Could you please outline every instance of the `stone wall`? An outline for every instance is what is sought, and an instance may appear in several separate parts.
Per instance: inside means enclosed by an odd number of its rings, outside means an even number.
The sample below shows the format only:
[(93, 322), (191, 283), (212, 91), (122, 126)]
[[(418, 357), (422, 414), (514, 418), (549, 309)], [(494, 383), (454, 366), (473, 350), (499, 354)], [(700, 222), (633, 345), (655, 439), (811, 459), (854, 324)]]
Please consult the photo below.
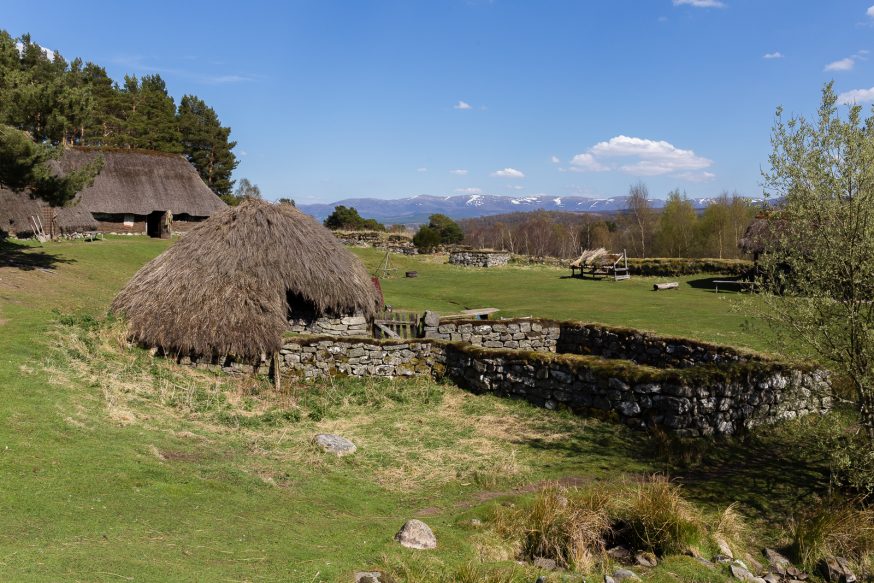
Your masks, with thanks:
[(690, 437), (732, 433), (766, 423), (829, 410), (830, 404), (827, 375), (823, 371), (794, 368), (784, 363), (753, 361), (725, 363), (718, 368), (704, 365), (682, 369), (659, 369), (630, 362), (583, 355), (566, 355), (501, 348), (479, 347), (437, 339), (396, 340), (346, 339), (301, 336), (287, 339), (281, 353), (281, 370), (283, 375), (306, 378), (338, 374), (389, 377), (423, 375), (446, 378), (469, 390), (520, 398), (551, 409), (563, 406), (578, 412), (600, 411), (634, 427), (659, 426), (678, 435)]
[(366, 247), (386, 249), (394, 253), (409, 255), (416, 255), (418, 252), (410, 237), (402, 234), (394, 233), (388, 233), (377, 231), (334, 231), (333, 233), (344, 245), (356, 247)]
[(367, 376), (400, 377), (418, 375), (434, 375), (435, 364), (444, 360), (443, 347), (428, 341), (414, 340), (410, 341), (390, 340), (341, 339), (325, 337), (308, 337), (288, 338), (280, 352), (280, 365), (284, 373), (306, 378), (343, 374), (362, 377)]
[(661, 368), (685, 368), (702, 364), (717, 364), (766, 359), (761, 355), (736, 349), (683, 338), (661, 336), (636, 330), (585, 323), (562, 322), (556, 351), (562, 353), (588, 355), (595, 355), (610, 359), (622, 359)]
[(512, 255), (508, 252), (481, 251), (465, 250), (456, 250), (449, 253), (449, 264), (477, 267), (491, 267), (507, 265)]
[(369, 323), (363, 316), (354, 315), (334, 318), (325, 316), (315, 319), (305, 318), (289, 319), (290, 332), (298, 333), (324, 335), (347, 337), (345, 336), (370, 337), (372, 333)]
[(441, 320), (435, 325), (426, 319), (424, 329), (425, 337), (466, 343), (487, 348), (500, 348), (555, 352), (560, 336), (559, 323), (539, 320), (519, 320), (497, 321), (473, 320)]

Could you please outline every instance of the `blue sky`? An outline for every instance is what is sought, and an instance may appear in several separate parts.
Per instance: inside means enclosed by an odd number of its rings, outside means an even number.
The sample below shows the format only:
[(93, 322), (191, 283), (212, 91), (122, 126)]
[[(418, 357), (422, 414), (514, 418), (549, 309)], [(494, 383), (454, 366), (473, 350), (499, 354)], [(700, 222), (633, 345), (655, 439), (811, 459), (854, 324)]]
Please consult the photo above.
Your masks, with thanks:
[(259, 184), (268, 198), (291, 196), (301, 202), (327, 202), (353, 196), (399, 197), (420, 194), (446, 195), (463, 193), (609, 196), (624, 194), (632, 183), (643, 180), (657, 198), (677, 187), (696, 197), (733, 191), (752, 196), (760, 194), (760, 169), (766, 165), (775, 106), (782, 104), (788, 113), (814, 114), (824, 82), (834, 79), (837, 90), (863, 102), (874, 98), (874, 0), (677, 0), (521, 1), (499, 0), (238, 2), (40, 2), (38, 11), (28, 2), (0, 0), (0, 27), (17, 36), (28, 31), (43, 46), (104, 65), (116, 81), (126, 74), (161, 73), (175, 99), (192, 92), (206, 100), (232, 128), (241, 162), (236, 174)]

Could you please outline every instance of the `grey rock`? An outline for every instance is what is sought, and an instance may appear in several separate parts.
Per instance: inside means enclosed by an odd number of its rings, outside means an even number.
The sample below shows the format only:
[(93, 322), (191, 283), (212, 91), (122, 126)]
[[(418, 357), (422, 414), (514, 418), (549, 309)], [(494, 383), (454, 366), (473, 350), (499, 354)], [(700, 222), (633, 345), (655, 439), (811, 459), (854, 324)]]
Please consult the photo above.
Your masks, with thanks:
[(613, 577), (616, 581), (633, 580), (639, 580), (640, 578), (633, 572), (627, 569), (618, 569), (613, 573)]
[(652, 553), (648, 552), (640, 552), (635, 557), (635, 562), (639, 565), (645, 567), (656, 567), (658, 563), (656, 556)]
[(355, 583), (382, 583), (382, 573), (374, 571), (369, 572), (356, 572), (354, 575), (354, 579)]
[(840, 557), (827, 557), (820, 562), (818, 566), (821, 574), (825, 580), (831, 583), (854, 583), (858, 580), (850, 568), (848, 561), (844, 558)]
[(632, 558), (632, 554), (630, 550), (623, 546), (617, 546), (612, 548), (611, 548), (606, 551), (609, 556), (615, 560), (622, 562), (630, 562)]
[(613, 577), (609, 576), (610, 575), (605, 575), (604, 579), (604, 583), (616, 583), (616, 582)]
[(790, 560), (774, 549), (766, 548), (762, 552), (769, 564), (778, 574), (785, 574), (787, 568), (791, 566)]
[(556, 561), (552, 559), (542, 557), (538, 557), (533, 560), (532, 564), (536, 567), (547, 570), (554, 570), (557, 566)]
[(733, 577), (739, 580), (749, 582), (753, 582), (756, 578), (749, 570), (742, 566), (738, 564), (733, 564), (730, 566), (730, 570)]
[(339, 457), (354, 453), (357, 449), (355, 444), (349, 440), (338, 435), (330, 434), (318, 434), (312, 439), (314, 443), (326, 452), (335, 454)]
[(395, 536), (395, 540), (399, 542), (404, 547), (416, 549), (432, 549), (437, 547), (437, 541), (436, 537), (428, 525), (421, 521), (416, 519), (411, 519), (406, 522)]
[(714, 540), (720, 553), (721, 554), (734, 559), (734, 555), (729, 545), (723, 538), (719, 537), (715, 537)]

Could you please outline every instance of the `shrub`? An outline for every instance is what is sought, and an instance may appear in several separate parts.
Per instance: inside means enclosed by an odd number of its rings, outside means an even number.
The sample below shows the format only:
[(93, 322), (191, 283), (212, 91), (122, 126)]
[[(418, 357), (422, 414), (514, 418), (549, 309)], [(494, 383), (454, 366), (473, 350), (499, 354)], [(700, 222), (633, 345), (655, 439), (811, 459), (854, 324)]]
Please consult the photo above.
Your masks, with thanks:
[(623, 525), (622, 535), (631, 547), (652, 552), (660, 556), (681, 552), (690, 546), (697, 545), (704, 536), (703, 522), (699, 513), (691, 504), (682, 497), (680, 487), (662, 476), (653, 476), (650, 480), (639, 482), (630, 489), (620, 502), (619, 514)]
[(553, 483), (538, 493), (530, 505), (522, 507), (499, 507), (494, 516), (495, 529), (504, 538), (518, 542), (520, 559), (532, 560), (540, 557), (552, 559), (562, 566), (585, 572), (592, 571), (605, 549), (605, 539), (611, 531), (606, 499), (600, 496), (582, 495), (577, 490), (561, 488)]
[(857, 508), (853, 503), (841, 502), (826, 502), (796, 516), (789, 528), (792, 540), (791, 553), (796, 561), (812, 570), (821, 559), (831, 556), (841, 556), (858, 563), (869, 562), (874, 551), (874, 510)]

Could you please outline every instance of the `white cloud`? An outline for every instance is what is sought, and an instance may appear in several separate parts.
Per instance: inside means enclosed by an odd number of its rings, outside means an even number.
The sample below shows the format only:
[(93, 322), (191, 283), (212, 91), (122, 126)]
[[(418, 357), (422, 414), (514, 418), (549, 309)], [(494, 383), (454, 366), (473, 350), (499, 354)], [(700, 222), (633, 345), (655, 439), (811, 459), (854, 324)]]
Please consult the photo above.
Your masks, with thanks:
[(454, 109), (459, 110), (468, 110), (472, 109), (472, 106), (468, 103), (464, 101), (460, 100), (453, 107)]
[(482, 189), (474, 187), (469, 187), (467, 188), (461, 188), (455, 189), (455, 192), (462, 194), (478, 195), (482, 194)]
[(560, 159), (557, 156), (553, 155), (551, 157), (551, 162), (554, 164), (558, 164), (560, 163)]
[(461, 176), (465, 176), (468, 175), (468, 170), (464, 169), (454, 169), (449, 171), (450, 174)]
[(656, 176), (670, 174), (691, 176), (690, 172), (697, 171), (699, 177), (703, 170), (712, 166), (713, 162), (706, 158), (699, 156), (692, 151), (678, 148), (668, 142), (619, 135), (608, 140), (597, 143), (586, 151), (573, 157), (569, 170), (577, 172), (596, 172), (614, 170), (640, 176)]
[(838, 95), (838, 102), (842, 104), (853, 105), (851, 104), (870, 102), (874, 101), (874, 87), (867, 89), (857, 89), (844, 92)]
[(416, 169), (417, 172), (422, 173), (429, 171), (427, 167), (420, 167)]
[(847, 58), (842, 59), (832, 62), (825, 66), (824, 71), (846, 71), (851, 70), (854, 66), (855, 60), (852, 56)]
[(526, 174), (516, 169), (508, 167), (501, 170), (495, 171), (490, 175), (494, 177), (515, 178), (524, 178)]
[(871, 5), (866, 11), (867, 16), (874, 18), (874, 5)]
[(522, 190), (526, 187), (524, 187), (520, 185), (508, 185), (508, 188), (515, 190)]
[(763, 58), (768, 60), (773, 59), (780, 59), (784, 58), (784, 56), (781, 52), (777, 51), (774, 52), (763, 54)]
[(576, 155), (572, 158), (570, 170), (580, 172), (597, 172), (609, 170), (609, 168), (605, 165), (596, 160), (592, 153), (587, 153), (589, 152)]
[(698, 172), (685, 172), (675, 175), (679, 178), (692, 182), (705, 182), (713, 180), (715, 178), (715, 174), (710, 172), (704, 171)]
[(699, 8), (722, 8), (726, 6), (722, 1), (718, 0), (673, 0), (673, 6), (687, 5)]

